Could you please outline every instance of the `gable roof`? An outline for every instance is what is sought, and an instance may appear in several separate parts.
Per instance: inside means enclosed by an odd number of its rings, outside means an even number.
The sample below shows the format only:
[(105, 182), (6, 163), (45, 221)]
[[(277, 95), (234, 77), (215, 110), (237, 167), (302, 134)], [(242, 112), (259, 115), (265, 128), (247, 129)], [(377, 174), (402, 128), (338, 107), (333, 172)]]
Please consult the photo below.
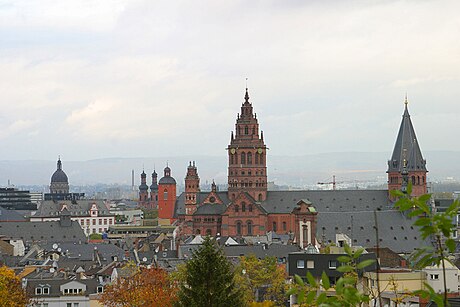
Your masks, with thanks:
[(36, 213), (33, 217), (55, 217), (59, 216), (63, 206), (65, 206), (69, 212), (71, 216), (89, 216), (91, 212), (89, 212), (93, 204), (97, 205), (98, 212), (98, 216), (105, 216), (112, 215), (109, 210), (105, 204), (102, 200), (81, 200), (73, 201), (67, 200), (57, 201), (50, 200), (46, 201), (43, 201)]

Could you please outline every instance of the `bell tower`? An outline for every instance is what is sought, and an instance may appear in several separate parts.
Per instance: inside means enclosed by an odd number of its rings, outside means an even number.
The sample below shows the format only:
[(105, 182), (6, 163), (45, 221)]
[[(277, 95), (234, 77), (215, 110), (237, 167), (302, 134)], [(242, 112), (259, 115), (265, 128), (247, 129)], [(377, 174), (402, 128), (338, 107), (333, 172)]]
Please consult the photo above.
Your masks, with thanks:
[(200, 190), (199, 183), (200, 185), (200, 180), (197, 172), (197, 168), (194, 161), (193, 163), (190, 161), (185, 179), (185, 205), (186, 215), (190, 220), (197, 207), (197, 195)]
[(239, 192), (247, 192), (257, 201), (265, 201), (267, 192), (266, 154), (267, 148), (264, 142), (262, 130), (259, 136), (259, 126), (257, 116), (253, 111), (252, 105), (249, 101), (248, 89), (246, 88), (244, 101), (241, 107), (241, 114), (238, 113), (235, 128), (235, 133), (231, 131), (231, 138), (229, 146), (227, 147), (229, 159), (228, 163), (228, 196), (230, 200), (235, 199)]
[[(388, 168), (387, 172), (388, 176), (388, 190), (402, 190), (403, 192), (407, 191), (408, 182), (412, 184), (412, 196), (419, 196), (427, 193), (427, 177), (426, 160), (423, 158), (411, 120), (408, 108), (408, 101), (406, 95), (405, 102), (405, 108), (391, 159), (388, 162)], [(389, 199), (393, 199), (391, 195)]]

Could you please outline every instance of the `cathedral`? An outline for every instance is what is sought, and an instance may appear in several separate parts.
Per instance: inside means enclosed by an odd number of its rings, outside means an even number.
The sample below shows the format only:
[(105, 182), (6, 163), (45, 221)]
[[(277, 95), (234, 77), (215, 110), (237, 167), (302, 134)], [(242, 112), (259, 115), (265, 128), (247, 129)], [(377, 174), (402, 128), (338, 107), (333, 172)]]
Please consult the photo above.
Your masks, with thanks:
[[(155, 171), (152, 177), (151, 194), (149, 198), (145, 172), (141, 175), (140, 200), (152, 203), (158, 207), (160, 224), (174, 224), (179, 226), (181, 235), (203, 234), (239, 237), (245, 236), (260, 236), (270, 232), (280, 235), (290, 235), (293, 242), (304, 248), (310, 244), (326, 244), (335, 243), (337, 234), (345, 234), (350, 238), (351, 244), (372, 247), (379, 243), (381, 247), (388, 247), (399, 253), (409, 252), (427, 243), (419, 237), (419, 231), (412, 226), (413, 221), (393, 208), (394, 200), (390, 194), (390, 190), (399, 189), (405, 191), (409, 181), (413, 185), (412, 196), (417, 196), (427, 193), (426, 162), (423, 158), (410, 117), (406, 97), (404, 113), (391, 158), (388, 162), (388, 190), (316, 190), (294, 191), (267, 191), (267, 147), (248, 93), (247, 88), (241, 110), (236, 119), (235, 130), (231, 132), (230, 143), (226, 149), (228, 157), (228, 191), (219, 191), (213, 182), (211, 192), (201, 192), (197, 166), (192, 162), (188, 165), (185, 178), (185, 192), (176, 197), (176, 181), (171, 175), (171, 169), (166, 167), (163, 176), (157, 184)], [(377, 217), (381, 235), (377, 240), (374, 234), (375, 217)]]

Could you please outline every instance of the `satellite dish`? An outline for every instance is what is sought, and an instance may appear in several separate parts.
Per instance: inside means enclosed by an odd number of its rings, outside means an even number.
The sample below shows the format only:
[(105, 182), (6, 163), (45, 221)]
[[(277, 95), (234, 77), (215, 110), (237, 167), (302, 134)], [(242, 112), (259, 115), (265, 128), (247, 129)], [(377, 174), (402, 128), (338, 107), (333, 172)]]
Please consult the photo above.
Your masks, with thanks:
[(58, 248), (58, 244), (56, 243), (55, 242), (52, 246), (53, 249), (57, 249)]
[(54, 273), (55, 271), (55, 269), (54, 268), (50, 268), (50, 273)]
[(142, 261), (145, 262), (147, 262), (147, 257), (143, 257)]

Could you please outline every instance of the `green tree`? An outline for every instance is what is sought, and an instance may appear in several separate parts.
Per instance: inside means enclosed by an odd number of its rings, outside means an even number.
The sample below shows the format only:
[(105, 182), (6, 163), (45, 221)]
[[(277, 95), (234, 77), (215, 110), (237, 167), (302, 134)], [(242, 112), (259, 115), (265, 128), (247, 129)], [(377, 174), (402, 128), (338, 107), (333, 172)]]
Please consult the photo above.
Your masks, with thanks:
[[(300, 307), (311, 306), (333, 306), (340, 307), (365, 306), (370, 300), (369, 294), (359, 290), (362, 286), (358, 277), (358, 272), (373, 264), (376, 260), (370, 259), (359, 262), (359, 258), (364, 252), (363, 248), (354, 251), (346, 244), (344, 248), (346, 255), (337, 258), (341, 265), (336, 270), (345, 274), (337, 280), (334, 290), (328, 277), (323, 271), (320, 283), (315, 279), (310, 272), (307, 272), (307, 283), (299, 276), (295, 274), (294, 283), (287, 293), (288, 295), (295, 294)], [(326, 291), (335, 290), (335, 296), (327, 296)]]
[(253, 255), (240, 257), (240, 263), (236, 270), (237, 274), (236, 275), (237, 284), (242, 288), (245, 294), (244, 296), (247, 303), (253, 302), (258, 289), (266, 288), (266, 293), (264, 299), (276, 302), (275, 306), (284, 306), (286, 285), (285, 281), (286, 275), (285, 269), (279, 266), (278, 266), (276, 257), (267, 257), (263, 259), (259, 259)]
[(179, 286), (178, 301), (177, 306), (198, 307), (210, 307), (231, 306), (233, 307), (244, 306), (242, 291), (235, 283), (234, 274), (232, 267), (221, 250), (213, 239), (206, 237), (201, 247), (193, 253), (192, 258), (186, 264), (186, 272), (185, 280)]
[(453, 238), (454, 233), (457, 227), (454, 221), (460, 207), (460, 202), (456, 199), (444, 212), (436, 212), (427, 204), (431, 197), (431, 194), (426, 194), (419, 197), (411, 197), (412, 188), (412, 184), (409, 183), (406, 194), (398, 190), (392, 191), (392, 195), (399, 197), (399, 200), (394, 205), (402, 212), (406, 212), (409, 217), (416, 217), (415, 226), (419, 226), (422, 239), (431, 239), (435, 242), (433, 246), (428, 246), (420, 249), (411, 256), (411, 260), (415, 263), (415, 268), (420, 269), (433, 264), (442, 267), (443, 273), (443, 281), (444, 291), (443, 295), (437, 294), (426, 282), (425, 285), (428, 290), (420, 290), (415, 293), (425, 298), (429, 298), (434, 301), (439, 306), (448, 306), (447, 293), (447, 287), (445, 267), (445, 262), (449, 261), (449, 256), (455, 252), (456, 244)]

